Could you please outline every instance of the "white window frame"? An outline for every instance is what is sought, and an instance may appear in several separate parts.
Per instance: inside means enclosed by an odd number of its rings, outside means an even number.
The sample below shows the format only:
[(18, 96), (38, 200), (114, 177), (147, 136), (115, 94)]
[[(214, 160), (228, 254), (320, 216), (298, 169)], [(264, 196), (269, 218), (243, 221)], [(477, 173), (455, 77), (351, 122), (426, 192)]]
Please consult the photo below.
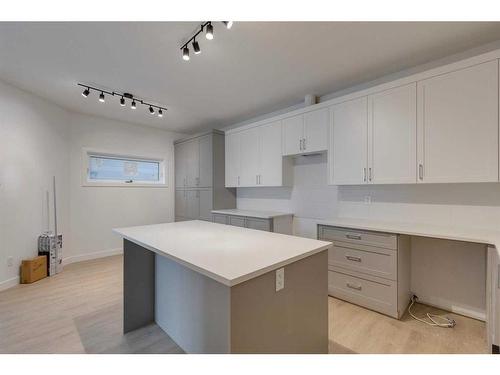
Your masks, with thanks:
[[(166, 159), (162, 157), (147, 155), (136, 155), (127, 153), (106, 151), (87, 148), (82, 148), (82, 186), (91, 187), (161, 187), (167, 187), (167, 181)], [(99, 157), (106, 157), (122, 159), (128, 159), (138, 161), (142, 161), (155, 162), (159, 163), (159, 181), (150, 181), (128, 182), (121, 180), (91, 180), (89, 176), (90, 170), (90, 156)]]

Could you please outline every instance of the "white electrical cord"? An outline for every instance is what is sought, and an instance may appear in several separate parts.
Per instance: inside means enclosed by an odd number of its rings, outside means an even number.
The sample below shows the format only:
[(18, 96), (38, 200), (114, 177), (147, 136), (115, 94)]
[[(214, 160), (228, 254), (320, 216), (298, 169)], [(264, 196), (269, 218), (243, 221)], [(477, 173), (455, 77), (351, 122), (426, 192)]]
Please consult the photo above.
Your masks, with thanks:
[[(445, 328), (453, 328), (456, 324), (455, 320), (451, 319), (447, 317), (443, 317), (436, 315), (428, 313), (426, 315), (430, 322), (420, 318), (414, 315), (411, 311), (411, 309), (417, 299), (417, 297), (416, 296), (412, 296), (410, 306), (409, 304), (408, 310), (409, 314), (416, 320), (431, 326)], [(440, 319), (444, 321), (446, 322), (444, 323), (440, 323), (435, 320), (436, 319)]]

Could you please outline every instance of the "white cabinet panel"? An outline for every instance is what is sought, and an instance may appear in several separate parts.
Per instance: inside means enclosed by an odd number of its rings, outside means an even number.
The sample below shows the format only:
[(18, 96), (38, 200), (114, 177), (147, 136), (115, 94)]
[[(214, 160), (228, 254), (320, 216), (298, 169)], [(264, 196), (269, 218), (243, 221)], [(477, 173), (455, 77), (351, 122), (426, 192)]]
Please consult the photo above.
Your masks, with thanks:
[(187, 190), (185, 191), (186, 195), (186, 216), (187, 218), (195, 220), (195, 219), (199, 219), (200, 213), (200, 194), (199, 190)]
[(260, 186), (282, 186), (283, 182), (283, 167), (282, 150), (281, 121), (277, 121), (263, 126), (260, 129), (260, 153), (261, 151), (260, 159), (261, 161), (258, 181)]
[(418, 182), (430, 183), (445, 182), (477, 182), (498, 181), (498, 62), (496, 60), (424, 80), (417, 83), (418, 111), (417, 117), (418, 159), (419, 167)]
[(198, 183), (199, 179), (199, 144), (198, 139), (194, 139), (185, 143), (185, 159), (187, 174), (186, 172), (187, 178), (187, 187), (196, 187)]
[(416, 83), (384, 91), (368, 97), (368, 182), (380, 184), (416, 183)]
[(328, 158), (329, 162), (329, 180), (331, 184), (339, 185), (362, 184), (366, 182), (367, 166), (367, 97), (361, 98), (338, 104), (330, 107), (331, 112), (330, 139)]
[(212, 190), (208, 189), (204, 190), (199, 190), (199, 219), (202, 220), (212, 221), (212, 214), (211, 212), (213, 208), (212, 194)]
[(261, 158), (260, 151), (260, 128), (256, 127), (242, 132), (240, 134), (240, 171), (239, 173), (241, 186), (257, 186), (258, 182), (258, 176), (260, 173)]
[(240, 133), (234, 133), (225, 135), (225, 187), (237, 187), (239, 184), (240, 155)]
[(304, 114), (304, 131), (303, 152), (309, 153), (323, 151), (327, 149), (328, 135), (329, 112), (328, 108), (324, 108)]
[(283, 120), (283, 155), (291, 155), (300, 154), (302, 151), (302, 145), (304, 121), (304, 115), (299, 115), (297, 116), (291, 117)]
[(202, 187), (212, 187), (212, 177), (213, 173), (212, 168), (213, 168), (212, 137), (210, 134), (199, 139), (199, 178), (197, 182), (197, 186)]
[(187, 217), (186, 200), (186, 191), (184, 190), (176, 190), (175, 193), (175, 216), (178, 217)]

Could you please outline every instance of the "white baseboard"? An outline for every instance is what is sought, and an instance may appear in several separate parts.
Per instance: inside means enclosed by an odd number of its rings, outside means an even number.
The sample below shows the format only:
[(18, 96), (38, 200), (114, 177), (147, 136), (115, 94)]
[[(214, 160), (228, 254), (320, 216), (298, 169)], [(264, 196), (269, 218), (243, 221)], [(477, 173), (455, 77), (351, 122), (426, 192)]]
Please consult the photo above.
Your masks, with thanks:
[(20, 283), (20, 278), (21, 277), (17, 276), (10, 279), (5, 280), (0, 282), (0, 291), (2, 291), (17, 285)]
[(120, 248), (115, 248), (117, 249), (112, 249), (96, 252), (79, 255), (71, 256), (63, 258), (63, 265), (67, 265), (73, 263), (84, 261), (101, 258), (116, 255), (122, 254), (124, 249)]
[(422, 295), (418, 293), (414, 293), (418, 296), (418, 302), (431, 306), (452, 312), (461, 315), (465, 316), (482, 321), (486, 321), (486, 311), (464, 305), (458, 305), (451, 301), (442, 298)]
[[(63, 258), (63, 265), (67, 265), (73, 263), (106, 257), (116, 255), (123, 254), (123, 248), (116, 248), (118, 249), (113, 249), (96, 252), (85, 254), (67, 257)], [(4, 281), (0, 281), (0, 291), (8, 289), (19, 284), (20, 282), (20, 278), (21, 277), (17, 276), (10, 279)]]

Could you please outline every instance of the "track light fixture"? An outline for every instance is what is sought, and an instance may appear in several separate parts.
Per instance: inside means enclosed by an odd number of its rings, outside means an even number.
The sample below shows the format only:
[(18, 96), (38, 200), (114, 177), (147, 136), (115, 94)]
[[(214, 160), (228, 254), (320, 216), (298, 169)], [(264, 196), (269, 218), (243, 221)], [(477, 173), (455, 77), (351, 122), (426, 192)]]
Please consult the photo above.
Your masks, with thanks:
[[(186, 61), (190, 60), (189, 49), (188, 45), (192, 42), (193, 50), (195, 54), (201, 54), (200, 44), (196, 41), (196, 37), (201, 33), (205, 32), (206, 39), (210, 40), (214, 39), (214, 27), (212, 21), (208, 21), (201, 24), (199, 30), (184, 43), (180, 48), (182, 52), (182, 58)], [(221, 21), (227, 29), (231, 29), (233, 25), (233, 21)]]
[(122, 93), (113, 91), (109, 91), (104, 89), (90, 86), (85, 84), (77, 83), (77, 85), (85, 88), (81, 96), (88, 97), (91, 91), (100, 92), (99, 97), (99, 101), (103, 103), (105, 102), (105, 94), (112, 96), (119, 96), (120, 98), (119, 102), (121, 107), (125, 107), (127, 99), (131, 101), (131, 109), (136, 109), (138, 104), (140, 104), (149, 107), (149, 113), (153, 115), (155, 114), (155, 109), (159, 110), (158, 111), (158, 117), (163, 117), (163, 111), (168, 111), (165, 107), (150, 103), (136, 97), (129, 93)]
[(187, 61), (190, 59), (189, 53), (189, 49), (186, 45), (183, 49), (183, 58), (186, 62)]
[(213, 31), (213, 27), (211, 23), (209, 23), (206, 27), (206, 35), (205, 33), (206, 39), (211, 40), (214, 38)]
[(198, 42), (195, 39), (192, 44), (193, 48), (195, 54), (197, 54), (201, 53), (200, 47)]

